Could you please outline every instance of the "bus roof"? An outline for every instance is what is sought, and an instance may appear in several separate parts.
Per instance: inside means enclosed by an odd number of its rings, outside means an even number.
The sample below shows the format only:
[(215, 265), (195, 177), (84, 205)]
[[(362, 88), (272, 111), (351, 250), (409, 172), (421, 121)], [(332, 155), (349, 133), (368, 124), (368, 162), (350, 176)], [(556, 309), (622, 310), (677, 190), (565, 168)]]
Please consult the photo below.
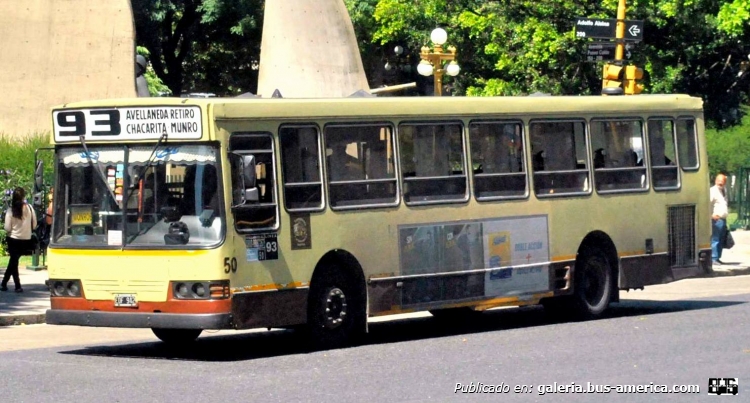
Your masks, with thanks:
[(483, 115), (488, 117), (492, 115), (548, 115), (578, 113), (586, 116), (590, 110), (599, 115), (647, 112), (702, 111), (702, 99), (682, 94), (659, 94), (654, 95), (620, 96), (552, 96), (500, 97), (419, 97), (327, 98), (142, 98), (114, 99), (69, 103), (56, 108), (86, 108), (197, 105), (212, 111), (208, 114), (218, 120), (251, 119), (310, 119), (321, 118), (386, 117), (423, 118), (448, 115), (455, 117)]

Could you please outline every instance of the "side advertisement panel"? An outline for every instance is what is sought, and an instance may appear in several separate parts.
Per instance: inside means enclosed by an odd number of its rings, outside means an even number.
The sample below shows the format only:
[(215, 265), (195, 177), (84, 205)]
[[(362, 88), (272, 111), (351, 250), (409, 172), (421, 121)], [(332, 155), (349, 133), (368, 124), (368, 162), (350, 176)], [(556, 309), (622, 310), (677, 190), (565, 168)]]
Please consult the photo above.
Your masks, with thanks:
[(401, 275), (410, 277), (404, 283), (402, 291), (402, 304), (407, 305), (500, 296), (512, 296), (549, 290), (549, 249), (547, 219), (545, 215), (519, 218), (399, 227), (399, 246)]

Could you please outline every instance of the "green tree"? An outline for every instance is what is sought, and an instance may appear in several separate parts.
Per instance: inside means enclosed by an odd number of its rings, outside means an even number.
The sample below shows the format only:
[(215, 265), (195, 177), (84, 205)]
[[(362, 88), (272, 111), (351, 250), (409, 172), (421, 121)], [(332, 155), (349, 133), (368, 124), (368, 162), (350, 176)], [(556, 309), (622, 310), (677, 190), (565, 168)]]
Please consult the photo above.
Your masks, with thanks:
[[(602, 3), (577, 2), (570, 0), (514, 0), (494, 1), (472, 0), (378, 0), (372, 18), (377, 22), (376, 30), (367, 37), (370, 41), (381, 44), (397, 41), (404, 41), (417, 58), (420, 46), (428, 43), (429, 32), (436, 26), (443, 26), (449, 33), (449, 43), (458, 47), (458, 58), (463, 70), (454, 82), (458, 93), (473, 95), (517, 95), (541, 92), (556, 94), (599, 94), (601, 87), (601, 64), (586, 62), (584, 54), (589, 40), (574, 38), (573, 26), (575, 17), (615, 18), (618, 0), (606, 0)], [(686, 93), (704, 98), (706, 115), (709, 125), (721, 128), (739, 123), (741, 115), (739, 106), (747, 101), (750, 74), (742, 74), (740, 61), (744, 61), (750, 51), (744, 44), (750, 42), (750, 7), (748, 0), (641, 0), (628, 3), (626, 19), (644, 19), (644, 42), (631, 51), (631, 63), (646, 69), (646, 93)]]
[(706, 130), (707, 151), (709, 158), (709, 165), (712, 176), (719, 172), (730, 173), (736, 173), (740, 167), (750, 167), (750, 116), (745, 112), (740, 124), (723, 130), (713, 129)]
[(259, 61), (263, 0), (132, 0), (136, 31), (136, 43), (150, 51), (149, 61), (155, 73), (169, 88), (173, 94), (181, 94), (183, 90), (192, 91), (213, 92), (223, 95), (231, 95), (254, 90), (257, 86), (257, 71), (253, 68)]
[[(750, 39), (750, 27), (748, 23), (747, 0), (648, 0), (636, 3), (628, 9), (628, 19), (643, 19), (646, 40), (634, 53), (649, 74), (650, 93), (686, 93), (702, 97), (705, 101), (704, 108), (708, 125), (712, 127), (725, 128), (739, 123), (742, 116), (740, 105), (746, 103), (750, 81), (741, 71), (741, 62), (746, 60), (750, 47), (744, 46)], [(617, 0), (607, 0), (608, 7), (616, 7)]]
[[(151, 96), (161, 96), (165, 94), (170, 94), (171, 91), (162, 81), (156, 74), (153, 68), (149, 62), (144, 76), (147, 82), (149, 92)], [(148, 60), (150, 53), (146, 48), (141, 46), (137, 46), (136, 50), (137, 54), (144, 56)]]

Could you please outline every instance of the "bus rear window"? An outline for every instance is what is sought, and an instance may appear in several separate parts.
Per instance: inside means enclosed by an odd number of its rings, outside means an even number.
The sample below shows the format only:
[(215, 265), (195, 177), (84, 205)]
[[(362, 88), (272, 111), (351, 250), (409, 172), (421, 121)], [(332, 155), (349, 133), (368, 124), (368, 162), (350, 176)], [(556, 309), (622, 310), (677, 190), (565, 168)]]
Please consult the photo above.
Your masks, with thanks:
[(679, 161), (680, 165), (683, 170), (694, 170), (699, 169), (697, 149), (697, 141), (695, 127), (695, 119), (681, 118), (677, 120), (677, 143), (679, 155)]
[(679, 188), (679, 172), (676, 159), (674, 136), (674, 125), (672, 119), (650, 119), (647, 125), (653, 186), (655, 190), (666, 190)]

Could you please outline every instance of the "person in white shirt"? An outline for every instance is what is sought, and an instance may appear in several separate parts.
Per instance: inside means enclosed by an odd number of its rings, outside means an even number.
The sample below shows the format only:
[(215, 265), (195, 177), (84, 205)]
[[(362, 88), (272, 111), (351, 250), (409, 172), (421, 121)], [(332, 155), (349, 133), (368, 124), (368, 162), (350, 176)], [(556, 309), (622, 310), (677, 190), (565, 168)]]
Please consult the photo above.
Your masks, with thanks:
[(18, 269), (19, 259), (32, 236), (32, 230), (36, 227), (37, 223), (36, 215), (33, 209), (25, 203), (25, 192), (23, 188), (18, 187), (14, 191), (12, 195), (11, 209), (6, 212), (4, 226), (6, 234), (10, 259), (0, 286), (0, 291), (7, 291), (7, 284), (11, 276), (13, 277), (16, 292), (23, 292), (20, 282)]
[(715, 185), (710, 188), (710, 200), (712, 216), (712, 233), (711, 237), (712, 259), (714, 264), (723, 264), (720, 259), (722, 254), (724, 234), (727, 229), (726, 224), (726, 220), (728, 213), (728, 208), (725, 190), (726, 176), (723, 174), (718, 174), (715, 179)]

